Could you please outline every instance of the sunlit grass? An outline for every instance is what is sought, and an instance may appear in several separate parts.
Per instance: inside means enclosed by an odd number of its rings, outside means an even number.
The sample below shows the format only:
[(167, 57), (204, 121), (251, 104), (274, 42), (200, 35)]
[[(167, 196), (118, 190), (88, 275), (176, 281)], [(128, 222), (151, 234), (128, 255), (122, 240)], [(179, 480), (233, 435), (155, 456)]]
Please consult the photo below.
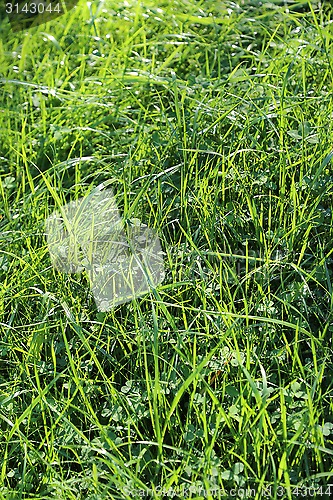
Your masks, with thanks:
[[(82, 2), (66, 16), (26, 32), (13, 33), (6, 19), (0, 26), (1, 107), (0, 112), (0, 332), (0, 498), (112, 499), (149, 498), (226, 498), (232, 488), (255, 491), (244, 498), (294, 498), (317, 487), (321, 498), (328, 498), (332, 472), (332, 230), (332, 48), (331, 11), (328, 5), (288, 2), (188, 2)], [(108, 178), (124, 218), (136, 217), (158, 231), (165, 254), (166, 279), (156, 291), (104, 314), (97, 311), (86, 275), (62, 274), (52, 268), (46, 244), (44, 221), (58, 205), (80, 197)]]

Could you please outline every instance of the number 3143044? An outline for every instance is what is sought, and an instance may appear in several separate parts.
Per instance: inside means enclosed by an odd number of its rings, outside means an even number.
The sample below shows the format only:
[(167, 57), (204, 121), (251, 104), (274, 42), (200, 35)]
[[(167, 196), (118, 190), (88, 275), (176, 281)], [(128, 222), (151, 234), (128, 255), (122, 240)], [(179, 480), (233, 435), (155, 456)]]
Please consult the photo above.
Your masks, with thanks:
[(57, 13), (61, 13), (61, 7), (60, 3), (53, 4), (51, 3), (47, 3), (42, 1), (40, 2), (36, 2), (20, 4), (16, 3), (6, 3), (6, 13), (9, 14), (21, 13), (30, 14)]

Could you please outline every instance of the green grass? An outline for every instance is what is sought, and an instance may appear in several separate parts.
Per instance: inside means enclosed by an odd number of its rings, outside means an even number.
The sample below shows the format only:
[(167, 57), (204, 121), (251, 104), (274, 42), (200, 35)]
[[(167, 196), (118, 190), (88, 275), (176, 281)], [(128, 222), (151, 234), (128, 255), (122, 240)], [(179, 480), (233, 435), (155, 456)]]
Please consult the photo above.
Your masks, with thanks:
[[(210, 0), (82, 2), (65, 16), (28, 31), (13, 33), (6, 19), (0, 25), (0, 243), (0, 499), (92, 499), (169, 498), (295, 498), (302, 496), (330, 498), (328, 484), (333, 483), (332, 352), (333, 315), (332, 310), (333, 247), (332, 242), (333, 37), (332, 12), (329, 2), (218, 2)], [(112, 186), (124, 218), (136, 217), (158, 231), (165, 254), (166, 279), (155, 291), (106, 313), (97, 312), (86, 275), (62, 274), (52, 268), (45, 237), (44, 219), (61, 204), (79, 198), (106, 179), (113, 179)]]

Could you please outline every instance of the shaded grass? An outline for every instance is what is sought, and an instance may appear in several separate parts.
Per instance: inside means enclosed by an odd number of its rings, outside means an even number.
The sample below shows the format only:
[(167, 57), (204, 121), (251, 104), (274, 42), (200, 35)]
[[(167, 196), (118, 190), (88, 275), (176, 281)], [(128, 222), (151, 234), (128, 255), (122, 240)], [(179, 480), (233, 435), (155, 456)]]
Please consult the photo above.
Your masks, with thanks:
[[(1, 226), (0, 272), (1, 276), (1, 498), (131, 498), (168, 496), (219, 499), (232, 488), (255, 488), (251, 498), (262, 498), (269, 487), (270, 498), (294, 498), (294, 487), (322, 487), (323, 498), (332, 473), (331, 340), (332, 221), (331, 200), (333, 182), (331, 161), (332, 113), (332, 47), (331, 12), (328, 5), (247, 2), (243, 4), (203, 2), (121, 3), (109, 1), (80, 6), (51, 24), (13, 35), (5, 21), (1, 26)], [(166, 279), (156, 292), (104, 314), (97, 312), (85, 276), (60, 274), (51, 267), (44, 235), (44, 219), (58, 205), (54, 191), (63, 203), (85, 195), (91, 186), (110, 178), (124, 218), (137, 217), (159, 231), (165, 253)]]

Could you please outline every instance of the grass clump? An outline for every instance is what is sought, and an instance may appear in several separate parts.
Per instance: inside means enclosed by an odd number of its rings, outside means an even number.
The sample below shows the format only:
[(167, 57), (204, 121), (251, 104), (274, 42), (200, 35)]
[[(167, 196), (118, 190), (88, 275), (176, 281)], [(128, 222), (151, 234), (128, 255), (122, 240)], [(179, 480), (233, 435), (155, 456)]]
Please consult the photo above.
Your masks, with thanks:
[[(234, 490), (239, 498), (293, 498), (301, 494), (329, 499), (332, 470), (332, 194), (332, 10), (328, 3), (202, 1), (140, 2), (80, 2), (71, 12), (48, 24), (13, 34), (6, 19), (1, 23), (0, 220), (0, 332), (0, 498), (114, 499), (144, 498), (226, 498)], [(94, 186), (109, 178), (124, 218), (136, 217), (159, 232), (165, 254), (166, 279), (156, 292), (101, 314), (96, 310), (86, 276), (61, 274), (52, 268), (45, 240), (44, 220), (58, 205), (83, 196)]]

